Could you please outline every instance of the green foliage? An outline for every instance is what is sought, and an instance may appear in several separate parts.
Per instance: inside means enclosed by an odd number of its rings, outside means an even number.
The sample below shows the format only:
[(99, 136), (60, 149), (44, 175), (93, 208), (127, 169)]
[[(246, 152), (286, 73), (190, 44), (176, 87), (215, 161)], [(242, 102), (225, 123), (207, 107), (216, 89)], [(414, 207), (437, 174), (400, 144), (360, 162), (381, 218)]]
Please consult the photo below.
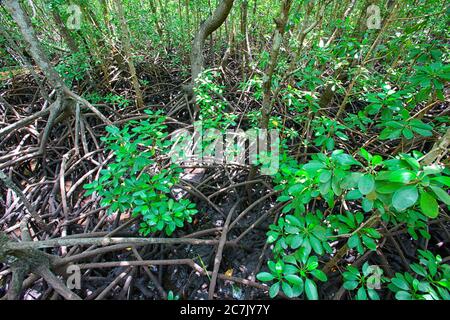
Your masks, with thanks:
[(205, 70), (196, 80), (196, 85), (194, 89), (196, 96), (196, 100), (200, 109), (200, 119), (204, 128), (207, 129), (215, 129), (222, 131), (236, 124), (237, 115), (230, 112), (226, 112), (229, 104), (223, 96), (224, 91), (224, 86), (218, 84), (217, 78), (220, 74), (216, 71), (212, 70)]
[(418, 94), (418, 99), (419, 101), (427, 99), (430, 94), (434, 94), (441, 100), (445, 100), (444, 93), (444, 86), (450, 79), (450, 65), (447, 64), (445, 65), (440, 62), (436, 62), (429, 65), (423, 66), (419, 66), (415, 67), (416, 73), (411, 79), (411, 84), (420, 86), (420, 90)]
[(121, 129), (113, 126), (107, 127), (108, 136), (102, 138), (108, 149), (114, 152), (115, 161), (109, 165), (107, 169), (102, 170), (99, 180), (84, 186), (87, 195), (97, 192), (102, 198), (101, 204), (109, 207), (108, 211), (112, 213), (117, 211), (121, 213), (131, 209), (133, 216), (142, 215), (143, 221), (140, 226), (140, 231), (144, 236), (159, 231), (164, 231), (167, 235), (171, 235), (177, 227), (183, 227), (184, 223), (192, 221), (192, 217), (197, 211), (194, 204), (184, 198), (176, 202), (172, 197), (170, 188), (179, 180), (180, 168), (173, 164), (164, 167), (155, 161), (156, 156), (164, 155), (164, 150), (172, 145), (170, 140), (164, 140), (167, 136), (164, 116), (159, 112), (145, 111), (149, 116), (149, 120), (139, 121), (131, 121)]
[(391, 118), (393, 114), (398, 112), (403, 109), (403, 101), (402, 101), (405, 96), (405, 92), (392, 89), (390, 85), (382, 85), (382, 91), (377, 93), (366, 93), (366, 99), (369, 103), (367, 107), (365, 107), (365, 112), (369, 115), (375, 115), (381, 112), (382, 119), (387, 119)]
[(300, 247), (304, 249), (306, 254), (310, 254), (312, 249), (317, 255), (322, 255), (325, 251), (330, 253), (332, 251), (327, 241), (327, 228), (321, 225), (320, 216), (321, 218), (321, 213), (316, 211), (316, 214), (306, 214), (304, 217), (299, 214), (287, 215), (283, 218), (279, 218), (277, 225), (271, 225), (268, 234), (268, 243), (275, 243), (273, 250), (275, 254), (289, 248), (294, 250)]
[(362, 255), (365, 251), (365, 247), (371, 250), (376, 250), (377, 242), (375, 240), (381, 238), (381, 234), (373, 228), (369, 227), (364, 227), (364, 215), (359, 212), (355, 214), (347, 211), (345, 215), (334, 215), (330, 217), (331, 223), (334, 228), (338, 230), (339, 234), (350, 234), (350, 237), (348, 239), (347, 244), (349, 248), (355, 248)]
[(321, 270), (317, 269), (319, 265), (317, 256), (310, 256), (303, 247), (291, 254), (283, 256), (283, 258), (276, 261), (268, 261), (268, 267), (270, 272), (262, 272), (257, 275), (258, 280), (266, 282), (274, 282), (269, 289), (269, 295), (273, 298), (282, 290), (287, 297), (298, 297), (304, 293), (309, 300), (317, 300), (319, 297), (316, 283), (314, 279), (324, 282), (327, 281), (327, 276)]
[[(309, 299), (318, 298), (317, 286), (307, 273), (319, 280), (326, 281), (323, 273), (319, 272), (315, 263), (319, 257), (331, 253), (329, 241), (345, 238), (349, 249), (355, 249), (361, 256), (367, 250), (377, 250), (378, 241), (383, 236), (376, 228), (379, 218), (394, 225), (405, 223), (410, 234), (417, 240), (417, 233), (428, 238), (426, 219), (438, 217), (439, 211), (439, 200), (448, 206), (450, 197), (443, 188), (450, 187), (450, 178), (446, 169), (438, 165), (422, 166), (417, 159), (421, 154), (401, 154), (395, 158), (384, 160), (380, 155), (373, 155), (364, 149), (360, 149), (361, 162), (342, 150), (335, 150), (329, 155), (319, 153), (311, 156), (312, 160), (303, 165), (284, 155), (280, 164), (280, 172), (273, 178), (281, 194), (276, 200), (284, 204), (280, 218), (269, 227), (267, 242), (272, 245), (273, 260), (268, 263), (269, 272), (263, 272), (258, 275), (259, 280), (273, 283), (268, 294), (273, 298), (281, 289), (287, 296), (296, 297), (305, 293)], [(374, 287), (368, 287), (369, 275), (371, 269), (368, 264), (364, 264), (362, 273), (351, 267), (344, 274), (345, 288), (349, 290), (357, 290), (355, 298), (361, 300), (380, 298)], [(362, 207), (362, 212), (354, 212), (336, 213), (332, 211), (325, 216), (319, 209), (313, 214), (310, 208), (311, 204), (324, 198), (331, 211), (339, 198)]]
[(167, 295), (167, 300), (179, 300), (179, 296), (174, 294), (172, 290), (170, 290)]
[[(446, 155), (433, 165), (423, 165), (422, 158), (440, 136), (446, 133), (450, 121), (445, 103), (450, 75), (447, 15), (450, 11), (443, 1), (386, 1), (381, 10), (382, 29), (366, 29), (367, 5), (374, 1), (357, 1), (350, 9), (348, 1), (294, 1), (278, 53), (272, 52), (275, 14), (280, 11), (280, 1), (248, 1), (247, 24), (244, 26), (243, 1), (236, 1), (225, 25), (211, 35), (205, 43), (205, 64), (215, 67), (226, 48), (231, 54), (224, 68), (205, 70), (195, 82), (195, 114), (189, 106), (170, 116), (195, 127), (201, 122), (201, 130), (214, 129), (221, 133), (232, 128), (247, 129), (260, 127), (262, 97), (269, 97), (269, 129), (279, 129), (282, 148), (279, 171), (268, 184), (273, 183), (281, 210), (267, 232), (267, 241), (272, 251), (268, 269), (258, 274), (257, 279), (271, 284), (269, 295), (274, 298), (281, 291), (289, 297), (319, 298), (320, 283), (328, 280), (322, 268), (341, 249), (350, 256), (359, 258), (369, 250), (382, 250), (382, 238), (387, 230), (406, 230), (412, 240), (431, 239), (430, 223), (447, 217), (450, 204), (450, 172)], [(133, 100), (128, 79), (127, 55), (131, 56), (147, 103), (165, 105), (178, 91), (179, 85), (189, 77), (191, 44), (198, 28), (213, 11), (217, 1), (198, 0), (194, 1), (124, 1), (125, 18), (132, 45), (129, 53), (120, 39), (121, 25), (115, 6), (107, 1), (78, 0), (74, 3), (82, 8), (81, 30), (63, 30), (70, 15), (67, 0), (23, 2), (30, 16), (36, 35), (65, 83), (109, 116), (121, 118), (131, 110)], [(95, 181), (84, 186), (87, 195), (98, 195), (109, 213), (129, 213), (141, 217), (140, 232), (144, 237), (154, 233), (170, 235), (190, 222), (197, 211), (194, 204), (171, 193), (183, 169), (171, 163), (166, 150), (173, 146), (162, 113), (147, 111), (148, 120), (130, 122), (122, 127), (107, 126), (108, 135), (101, 139), (113, 158)], [(407, 273), (397, 273), (388, 286), (398, 299), (449, 299), (449, 269), (439, 256), (419, 249), (418, 260)], [(30, 74), (23, 57), (33, 63), (24, 45), (24, 37), (4, 9), (0, 18), (6, 32), (0, 35), (0, 79), (5, 98), (12, 103), (18, 99), (7, 96), (17, 88), (14, 76)], [(372, 266), (366, 261), (360, 270), (350, 266), (343, 273), (343, 287), (357, 300), (379, 300), (379, 292), (371, 287)], [(251, 165), (269, 164), (270, 153), (262, 153)], [(226, 147), (227, 156), (244, 152), (237, 144)], [(206, 151), (216, 137), (204, 137), (201, 147)], [(67, 36), (72, 37), (78, 50), (67, 50)], [(34, 96), (32, 106), (37, 108), (41, 100)], [(170, 290), (167, 300), (179, 299)], [(52, 13), (58, 13), (62, 21), (56, 21)], [(266, 71), (274, 69), (269, 82)], [(341, 104), (343, 108), (336, 114), (334, 109)], [(340, 18), (344, 12), (352, 12), (344, 19)], [(270, 83), (270, 88), (263, 88), (263, 83)], [(13, 114), (8, 106), (5, 115)], [(389, 6), (395, 2), (399, 10)], [(206, 272), (208, 267), (199, 259)], [(17, 137), (8, 135), (5, 141)]]
[(94, 92), (89, 94), (85, 95), (85, 98), (92, 103), (97, 104), (103, 103), (108, 105), (112, 105), (114, 109), (122, 110), (130, 106), (131, 102), (130, 100), (120, 95), (109, 93), (104, 96), (101, 96), (98, 92)]
[(408, 273), (396, 273), (395, 277), (391, 279), (391, 283), (388, 285), (389, 289), (395, 293), (396, 300), (450, 300), (450, 266), (442, 262), (442, 258), (438, 255), (434, 255), (428, 251), (419, 250), (419, 263), (410, 264), (410, 267), (414, 274)]
[(358, 130), (364, 133), (367, 132), (367, 126), (370, 124), (374, 123), (374, 122), (370, 117), (366, 116), (364, 112), (360, 111), (356, 114), (350, 114), (344, 119), (346, 124), (348, 128)]
[(87, 53), (81, 50), (68, 56), (58, 64), (55, 68), (56, 70), (64, 80), (69, 87), (72, 86), (73, 82), (82, 80), (88, 77), (88, 73), (91, 69), (88, 59)]
[(419, 119), (403, 120), (399, 120), (393, 121), (386, 121), (379, 125), (386, 128), (380, 133), (380, 139), (385, 140), (387, 139), (392, 140), (400, 138), (403, 136), (405, 139), (410, 140), (414, 138), (415, 134), (417, 134), (420, 136), (428, 137), (432, 136), (433, 125), (426, 124)]
[(329, 151), (333, 150), (335, 147), (335, 143), (334, 136), (338, 137), (341, 141), (348, 141), (349, 137), (345, 133), (346, 126), (342, 125), (337, 121), (326, 117), (316, 117), (313, 121), (314, 134), (316, 138), (314, 140), (315, 146), (319, 147), (323, 147)]
[(352, 266), (348, 266), (346, 270), (343, 274), (344, 283), (343, 284), (344, 289), (352, 292), (356, 290), (356, 295), (353, 297), (357, 300), (380, 300), (379, 296), (376, 289), (381, 289), (376, 287), (383, 281), (388, 281), (382, 276), (383, 272), (378, 266), (372, 266), (365, 262), (362, 267), (362, 273), (356, 268)]
[[(421, 166), (416, 158), (402, 153), (397, 159), (388, 160), (384, 162), (387, 170), (383, 170), (378, 173), (376, 180), (376, 191), (379, 199), (384, 205), (388, 204), (398, 212), (401, 212), (416, 205), (420, 206), (422, 213), (431, 218), (436, 218), (438, 213), (436, 201), (440, 200), (448, 206), (450, 203), (450, 197), (441, 187), (449, 185), (449, 177), (442, 175), (444, 172), (444, 168), (436, 165), (426, 166)], [(419, 194), (421, 199), (419, 202)]]

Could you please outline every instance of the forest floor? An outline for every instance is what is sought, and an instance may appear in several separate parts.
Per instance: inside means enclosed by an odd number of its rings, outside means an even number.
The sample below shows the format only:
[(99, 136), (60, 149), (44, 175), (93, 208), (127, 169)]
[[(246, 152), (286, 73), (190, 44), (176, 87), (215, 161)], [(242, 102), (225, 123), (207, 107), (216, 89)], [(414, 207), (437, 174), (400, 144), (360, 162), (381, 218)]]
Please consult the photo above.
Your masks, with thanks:
[[(84, 113), (83, 127), (78, 129), (73, 117), (58, 124), (52, 132), (44, 156), (34, 157), (33, 153), (38, 149), (39, 133), (45, 128), (45, 121), (39, 118), (31, 125), (10, 134), (1, 141), (0, 168), (12, 176), (19, 177), (14, 181), (26, 194), (35, 211), (50, 222), (51, 229), (47, 231), (31, 228), (31, 236), (37, 236), (42, 240), (58, 237), (77, 239), (110, 236), (138, 237), (139, 220), (128, 215), (109, 216), (96, 197), (84, 197), (83, 184), (98, 179), (99, 173), (111, 157), (106, 152), (99, 138), (106, 135), (105, 126), (88, 113)], [(151, 245), (131, 250), (129, 246), (118, 245), (113, 249), (102, 251), (96, 245), (84, 252), (79, 246), (46, 249), (47, 253), (67, 258), (91, 251), (98, 253), (82, 261), (91, 264), (82, 272), (82, 288), (73, 291), (84, 299), (164, 299), (169, 291), (173, 291), (183, 299), (207, 299), (211, 275), (204, 274), (204, 270), (213, 270), (216, 253), (213, 245), (177, 244), (173, 245)], [(276, 219), (276, 197), (266, 177), (257, 177), (258, 181), (252, 185), (253, 204), (249, 205), (245, 199), (234, 210), (246, 213), (229, 232), (223, 253), (215, 296), (221, 299), (267, 299), (267, 287), (255, 281), (255, 277), (269, 258), (270, 251), (266, 242), (267, 227)], [(184, 168), (184, 180), (195, 187), (189, 195), (197, 205), (199, 212), (192, 223), (176, 231), (173, 237), (218, 239), (229, 212), (238, 199), (245, 198), (248, 169), (230, 166), (211, 165), (196, 169)], [(168, 71), (161, 68), (153, 71), (139, 70), (139, 77), (150, 82), (144, 92), (146, 109), (164, 109), (169, 116), (169, 132), (189, 124), (189, 116), (181, 90), (182, 80), (178, 70)], [(8, 75), (7, 86), (3, 96), (14, 108), (5, 119), (1, 119), (3, 125), (13, 123), (42, 109), (39, 87), (30, 74), (15, 73)], [(384, 254), (373, 256), (373, 262), (386, 266), (392, 275), (406, 264), (406, 260), (414, 259), (416, 250), (420, 243), (410, 242), (410, 236), (402, 230), (391, 230), (391, 236), (396, 235), (398, 241), (385, 241), (381, 244)], [(19, 196), (2, 186), (1, 192), (7, 196), (0, 198), (0, 229), (17, 240), (22, 237), (21, 222), (26, 214)], [(237, 88), (237, 76), (230, 71), (240, 69), (230, 64), (227, 77), (223, 79), (227, 87), (225, 98), (242, 112), (259, 104)], [(95, 106), (116, 125), (121, 125), (133, 119), (145, 119), (145, 113), (131, 106), (121, 109), (114, 105), (99, 104)], [(450, 242), (449, 221), (439, 221), (434, 225), (430, 225), (431, 238), (426, 245), (444, 256), (449, 256), (448, 248), (441, 244)], [(51, 286), (37, 277), (30, 276), (25, 283), (24, 299), (58, 299), (58, 295)], [(325, 288), (325, 299), (339, 299), (343, 294), (340, 284), (340, 273), (334, 267)], [(131, 261), (158, 260), (166, 261), (166, 265), (138, 268), (121, 265), (108, 266), (101, 263)], [(111, 88), (102, 89), (123, 96), (131, 96), (126, 83), (120, 80), (124, 75), (117, 74)], [(361, 136), (356, 133), (352, 137), (353, 143), (380, 150), (381, 141), (368, 146), (371, 133)], [(6, 284), (11, 274), (6, 265), (0, 265), (0, 296), (6, 293)], [(343, 259), (349, 263), (358, 263), (355, 252), (350, 251)], [(449, 104), (443, 103), (441, 108), (434, 108), (432, 112), (441, 113)], [(92, 79), (87, 86), (96, 87), (98, 79)], [(75, 139), (75, 130), (81, 130), (81, 139)], [(73, 152), (78, 145), (82, 151), (81, 156)], [(172, 191), (175, 197), (184, 191), (177, 189)], [(386, 290), (386, 298), (393, 294)], [(432, 144), (424, 139), (421, 143)]]

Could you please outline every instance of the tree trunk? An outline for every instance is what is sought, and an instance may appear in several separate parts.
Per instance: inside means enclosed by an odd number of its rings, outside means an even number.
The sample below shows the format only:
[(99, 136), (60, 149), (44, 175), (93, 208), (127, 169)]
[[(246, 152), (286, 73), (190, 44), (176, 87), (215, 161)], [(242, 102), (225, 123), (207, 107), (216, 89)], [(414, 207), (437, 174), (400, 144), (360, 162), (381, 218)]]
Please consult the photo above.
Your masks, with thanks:
[[(27, 49), (33, 59), (37, 65), (43, 72), (49, 83), (56, 92), (56, 100), (49, 109), (50, 115), (43, 136), (46, 137), (53, 124), (52, 122), (61, 112), (70, 111), (70, 110), (65, 109), (72, 104), (66, 104), (67, 99), (74, 99), (80, 102), (96, 114), (103, 121), (108, 124), (112, 123), (105, 117), (93, 106), (87, 101), (70, 90), (56, 71), (51, 64), (47, 56), (41, 47), (38, 39), (34, 30), (30, 19), (20, 5), (19, 0), (6, 0), (2, 2), (18, 26), (22, 34), (27, 45)], [(43, 152), (43, 148), (46, 142), (44, 138), (41, 142), (40, 152)]]
[(65, 85), (58, 74), (51, 65), (50, 61), (40, 45), (34, 30), (32, 27), (31, 21), (22, 8), (17, 0), (5, 0), (3, 3), (11, 15), (18, 26), (27, 44), (27, 48), (30, 54), (36, 63), (43, 72), (46, 77), (53, 88), (57, 90), (62, 90)]
[(121, 0), (116, 0), (115, 3), (116, 3), (119, 17), (121, 26), (122, 42), (124, 49), (125, 56), (129, 69), (133, 86), (135, 91), (137, 108), (142, 108), (144, 105), (142, 94), (140, 87), (139, 82), (134, 64), (132, 59), (131, 50), (131, 45), (129, 36), (129, 32), (124, 14), (123, 6), (122, 5)]
[(234, 0), (222, 0), (211, 16), (203, 23), (201, 25), (193, 41), (192, 47), (191, 58), (191, 90), (193, 89), (195, 81), (199, 74), (203, 71), (204, 65), (203, 51), (204, 47), (204, 43), (208, 36), (210, 35), (222, 25), (228, 16), (230, 12), (234, 2)]
[(249, 1), (245, 0), (241, 2), (241, 35), (243, 38), (243, 51), (242, 72), (242, 76), (245, 82), (246, 77), (252, 57), (251, 54), (251, 50), (249, 42), (248, 29), (248, 2)]
[(163, 37), (163, 33), (161, 24), (158, 18), (158, 14), (157, 9), (155, 3), (153, 3), (153, 0), (151, 0), (150, 2), (149, 0), (149, 5), (152, 12), (155, 18), (155, 26), (158, 34), (161, 38)]
[(275, 20), (276, 24), (276, 29), (273, 38), (273, 43), (271, 53), (271, 58), (268, 66), (266, 70), (262, 87), (263, 87), (263, 95), (262, 116), (260, 124), (263, 129), (267, 129), (270, 115), (272, 108), (272, 79), (278, 60), (280, 50), (289, 16), (289, 12), (292, 5), (293, 0), (284, 0), (282, 4), (281, 10), (281, 14), (279, 18)]
[(52, 8), (52, 14), (55, 21), (55, 23), (61, 34), (61, 36), (65, 41), (71, 51), (74, 53), (78, 52), (78, 47), (76, 44), (69, 31), (62, 20), (60, 15), (56, 8)]
[[(263, 102), (261, 111), (262, 115), (260, 121), (260, 127), (263, 129), (267, 129), (272, 108), (272, 79), (278, 60), (280, 50), (289, 16), (289, 12), (292, 5), (293, 0), (284, 0), (281, 7), (280, 18), (275, 19), (276, 27), (272, 42), (271, 58), (264, 75), (263, 88)], [(256, 166), (252, 165), (248, 177), (248, 181), (253, 180), (256, 174), (257, 170)], [(252, 193), (250, 187), (247, 187), (247, 196), (250, 204), (252, 201)]]

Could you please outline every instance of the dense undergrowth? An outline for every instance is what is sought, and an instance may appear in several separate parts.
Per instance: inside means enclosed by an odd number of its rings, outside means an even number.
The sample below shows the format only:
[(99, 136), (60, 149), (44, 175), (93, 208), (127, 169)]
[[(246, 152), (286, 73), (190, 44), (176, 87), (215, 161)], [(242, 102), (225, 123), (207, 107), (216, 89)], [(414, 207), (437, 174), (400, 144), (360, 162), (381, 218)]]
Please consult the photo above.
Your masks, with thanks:
[[(450, 142), (448, 91), (450, 76), (448, 44), (448, 5), (443, 1), (235, 1), (224, 25), (205, 40), (205, 69), (191, 82), (192, 91), (185, 89), (195, 58), (188, 56), (199, 25), (215, 10), (214, 4), (203, 1), (141, 3), (131, 0), (119, 5), (114, 1), (74, 1), (83, 16), (79, 30), (68, 29), (59, 21), (68, 21), (70, 14), (64, 1), (33, 1), (35, 6), (23, 5), (45, 54), (54, 67), (55, 77), (42, 68), (6, 5), (0, 13), (3, 26), (0, 36), (1, 143), (0, 164), (3, 177), (0, 224), (10, 242), (42, 241), (57, 238), (75, 239), (74, 244), (46, 249), (55, 259), (50, 269), (69, 263), (93, 263), (83, 276), (84, 286), (73, 291), (80, 298), (154, 299), (167, 298), (256, 298), (347, 299), (450, 300), (449, 234), (450, 180), (448, 149)], [(68, 291), (58, 291), (48, 278), (29, 280), (28, 287), (18, 291), (11, 290), (20, 257), (0, 247), (0, 286), (4, 286), (4, 298), (22, 298), (33, 289), (39, 299), (72, 297)], [(277, 133), (276, 148), (249, 159), (250, 144), (235, 142), (225, 145), (225, 161), (209, 158), (218, 138), (231, 130), (260, 133), (267, 129)], [(101, 252), (94, 261), (83, 248), (76, 239), (110, 237), (123, 232), (125, 238), (170, 239), (181, 242), (138, 245), (131, 250), (121, 247)], [(112, 271), (94, 271), (103, 261), (163, 260), (162, 266), (115, 267)], [(82, 98), (65, 95), (61, 117), (25, 120), (30, 116), (50, 107), (70, 89)], [(215, 132), (193, 145), (190, 133)], [(116, 282), (114, 288), (94, 282), (94, 277)], [(186, 150), (200, 150), (201, 157), (186, 157)], [(124, 271), (130, 282), (118, 277)], [(234, 161), (242, 154), (246, 163)], [(39, 217), (51, 228), (42, 228)], [(232, 288), (217, 292), (216, 286)], [(196, 239), (216, 241), (195, 243)], [(375, 4), (380, 12), (369, 10)]]

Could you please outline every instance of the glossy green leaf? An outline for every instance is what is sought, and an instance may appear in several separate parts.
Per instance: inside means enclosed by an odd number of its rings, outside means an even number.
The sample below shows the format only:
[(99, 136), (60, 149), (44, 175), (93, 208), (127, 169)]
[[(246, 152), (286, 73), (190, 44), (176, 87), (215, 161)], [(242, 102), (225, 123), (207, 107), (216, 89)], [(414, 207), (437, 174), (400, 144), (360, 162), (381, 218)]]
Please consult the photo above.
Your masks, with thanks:
[(432, 194), (428, 192), (422, 191), (420, 194), (420, 207), (423, 213), (427, 216), (431, 218), (435, 218), (438, 216), (439, 212), (439, 207), (437, 202), (435, 198)]
[(265, 282), (272, 281), (275, 277), (270, 273), (266, 272), (262, 272), (260, 273), (255, 277), (259, 280)]
[(280, 288), (280, 282), (277, 282), (275, 283), (270, 287), (269, 292), (269, 296), (272, 298), (276, 297), (278, 295)]
[(370, 193), (374, 190), (375, 186), (375, 180), (373, 176), (369, 174), (365, 174), (367, 175), (363, 175), (359, 180), (358, 184), (358, 188), (361, 193), (361, 194), (366, 195)]
[(318, 294), (317, 287), (314, 281), (311, 280), (307, 278), (305, 281), (305, 291), (306, 295), (309, 300), (318, 300)]
[(450, 206), (450, 195), (448, 195), (448, 193), (441, 188), (434, 186), (430, 186), (430, 187), (435, 194), (436, 194), (440, 201), (441, 201), (447, 205), (448, 206)]
[(401, 212), (414, 205), (417, 201), (419, 196), (417, 187), (415, 186), (407, 186), (398, 190), (393, 194), (392, 203), (393, 207), (398, 211)]

